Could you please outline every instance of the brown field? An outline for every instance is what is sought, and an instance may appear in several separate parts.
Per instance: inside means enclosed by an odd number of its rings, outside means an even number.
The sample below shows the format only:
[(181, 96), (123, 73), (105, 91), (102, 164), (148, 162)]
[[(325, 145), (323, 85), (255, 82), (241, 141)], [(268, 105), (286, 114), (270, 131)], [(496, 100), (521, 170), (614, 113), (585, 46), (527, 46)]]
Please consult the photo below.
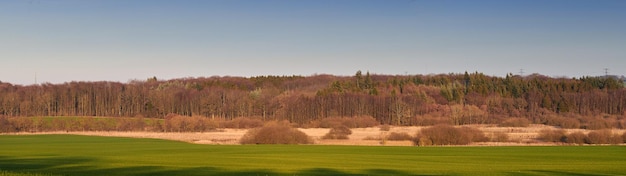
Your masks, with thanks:
[[(223, 129), (213, 132), (196, 132), (174, 133), (150, 132), (120, 132), (116, 131), (102, 132), (93, 132), (89, 131), (83, 132), (53, 132), (31, 133), (13, 133), (7, 135), (51, 134), (73, 134), (78, 135), (101, 136), (129, 137), (138, 138), (151, 138), (181, 141), (199, 144), (228, 145), (239, 145), (239, 140), (247, 131), (247, 129)], [(405, 132), (413, 136), (423, 127), (394, 126), (388, 131), (381, 131), (379, 127), (361, 128), (353, 128), (348, 140), (334, 140), (320, 139), (331, 129), (325, 128), (298, 128), (315, 140), (315, 145), (360, 145), (377, 146), (381, 145), (392, 146), (410, 146), (414, 144), (410, 141), (391, 141), (385, 140), (384, 145), (381, 139), (388, 134), (392, 132)], [(468, 125), (477, 128), (483, 131), (487, 137), (491, 137), (496, 133), (506, 133), (509, 137), (509, 142), (482, 142), (470, 144), (474, 146), (503, 146), (548, 145), (559, 145), (556, 143), (544, 142), (537, 139), (540, 131), (544, 129), (558, 129), (551, 126), (533, 124), (528, 127), (499, 127), (496, 125)], [(566, 133), (580, 131), (584, 133), (590, 132), (592, 130), (576, 129), (565, 129)], [(623, 134), (626, 130), (613, 129), (613, 133)]]

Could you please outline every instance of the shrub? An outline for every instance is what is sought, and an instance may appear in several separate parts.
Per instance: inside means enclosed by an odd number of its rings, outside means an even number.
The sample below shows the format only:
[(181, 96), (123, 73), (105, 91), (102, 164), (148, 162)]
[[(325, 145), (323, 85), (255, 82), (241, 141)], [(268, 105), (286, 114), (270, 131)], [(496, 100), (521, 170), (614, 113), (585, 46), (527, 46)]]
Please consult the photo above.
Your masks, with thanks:
[(481, 131), (477, 129), (469, 127), (456, 128), (452, 126), (448, 125), (437, 125), (431, 127), (422, 129), (416, 136), (414, 139), (414, 144), (419, 146), (428, 145), (465, 145), (474, 142), (484, 141), (487, 139)]
[(312, 144), (313, 140), (308, 136), (304, 133), (294, 128), (290, 127), (290, 125), (286, 123), (269, 122), (262, 127), (249, 130), (240, 140), (240, 144)]
[(588, 139), (587, 135), (581, 132), (574, 132), (569, 134), (568, 134), (565, 141), (566, 143), (579, 144), (584, 144)]
[(507, 133), (501, 132), (496, 132), (494, 133), (493, 134), (491, 140), (493, 142), (507, 142), (509, 141), (509, 137)]
[(413, 137), (407, 133), (405, 132), (400, 133), (394, 132), (392, 132), (388, 135), (387, 140), (394, 141), (409, 141), (413, 140)]
[(610, 139), (609, 142), (609, 144), (617, 144), (624, 143), (622, 138), (621, 136), (617, 134), (613, 134)]
[(530, 125), (530, 121), (528, 119), (524, 118), (511, 118), (502, 122), (499, 126), (504, 127), (527, 127)]
[(331, 128), (336, 126), (340, 126), (342, 123), (342, 118), (334, 117), (328, 117), (330, 118), (326, 118), (319, 120), (318, 126), (316, 127), (323, 128)]
[(580, 128), (580, 121), (576, 119), (572, 118), (563, 118), (559, 126), (566, 129), (576, 129)]
[(468, 137), (471, 142), (485, 142), (489, 141), (489, 138), (485, 136), (485, 135), (483, 132), (476, 128), (465, 126), (460, 128), (461, 132)]
[(8, 120), (13, 124), (13, 128), (14, 127), (16, 132), (32, 132), (33, 130), (33, 119), (29, 117), (15, 117)]
[[(216, 122), (204, 117), (196, 116), (188, 117), (190, 116), (182, 116), (171, 113), (166, 116), (161, 128), (167, 132), (202, 132), (211, 131), (215, 130), (218, 126)], [(134, 130), (143, 130), (143, 128), (147, 126), (146, 121), (142, 118), (135, 118), (131, 119), (127, 118), (125, 119), (119, 119), (118, 121), (117, 130), (123, 129)]]
[(615, 123), (617, 123), (616, 127), (617, 125), (617, 128), (624, 129), (626, 129), (626, 119), (622, 119), (620, 120), (619, 120)]
[[(142, 117), (134, 117), (130, 118), (118, 118), (116, 126), (122, 126), (126, 125), (129, 131), (145, 131), (147, 126), (146, 121), (147, 120)], [(191, 125), (196, 125), (193, 123), (187, 123)], [(98, 126), (94, 125), (94, 128)], [(121, 122), (120, 119), (123, 119)]]
[(423, 136), (422, 137), (418, 136), (419, 137), (414, 138), (414, 144), (418, 146), (428, 146), (433, 145), (433, 141), (427, 137)]
[(587, 139), (586, 143), (591, 144), (616, 144), (623, 143), (623, 142), (620, 136), (612, 133), (610, 130), (598, 130), (590, 132), (589, 131), (588, 137), (588, 141)]
[(345, 118), (349, 120), (345, 121), (344, 121), (343, 125), (344, 125), (351, 128), (361, 128), (374, 127), (380, 125), (380, 123), (374, 118), (370, 116), (363, 116), (361, 117)]
[(582, 127), (586, 129), (593, 130), (607, 129), (611, 128), (611, 124), (606, 120), (598, 118), (597, 119), (593, 119), (588, 121), (588, 122)]
[(539, 132), (539, 139), (544, 141), (547, 142), (565, 142), (566, 137), (565, 132), (564, 130), (556, 130), (544, 129)]
[(423, 116), (418, 116), (414, 117), (412, 121), (413, 121), (412, 125), (419, 126), (431, 126), (439, 124), (453, 124), (453, 122), (449, 119), (451, 118), (443, 117), (439, 117), (431, 115), (427, 115)]
[(379, 137), (375, 136), (367, 136), (362, 139), (364, 140), (383, 140)]
[(264, 122), (260, 119), (256, 118), (252, 118), (238, 117), (239, 118), (235, 118), (229, 121), (223, 121), (221, 124), (222, 127), (227, 128), (231, 128), (246, 129), (263, 127), (264, 126)]
[(0, 116), (0, 133), (6, 133), (15, 132), (15, 128), (14, 128), (12, 123), (10, 122), (8, 117)]
[(586, 143), (591, 144), (604, 144), (608, 142), (607, 135), (607, 130), (597, 130), (588, 133), (588, 139), (586, 142)]
[(546, 120), (545, 124), (547, 125), (556, 126), (567, 129), (576, 129), (580, 128), (580, 122), (578, 119), (572, 118), (561, 117), (553, 116), (549, 116), (545, 118), (547, 119)]
[(359, 128), (374, 127), (380, 124), (373, 117), (367, 116), (364, 117), (342, 117), (344, 118), (336, 117), (332, 117), (321, 119), (318, 124), (315, 124), (319, 122), (312, 122), (310, 126), (311, 126), (315, 127), (315, 125), (319, 125), (316, 127), (324, 128), (330, 128), (338, 126), (345, 126), (351, 128)]
[(392, 128), (391, 127), (390, 125), (382, 125), (378, 128), (380, 128), (380, 131), (388, 131)]
[(349, 139), (348, 136), (348, 135), (352, 134), (352, 132), (348, 127), (344, 126), (338, 126), (330, 129), (330, 130), (327, 134), (322, 137), (322, 139)]
[(163, 121), (159, 120), (160, 119), (151, 118), (147, 118), (146, 121), (146, 131), (161, 132), (166, 131), (163, 128)]

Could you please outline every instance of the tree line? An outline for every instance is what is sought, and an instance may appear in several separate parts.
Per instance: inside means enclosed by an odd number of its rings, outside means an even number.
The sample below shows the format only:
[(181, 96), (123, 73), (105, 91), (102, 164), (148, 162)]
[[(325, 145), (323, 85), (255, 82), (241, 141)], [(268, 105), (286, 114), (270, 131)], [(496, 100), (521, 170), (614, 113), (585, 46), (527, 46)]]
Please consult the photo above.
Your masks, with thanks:
[(15, 85), (0, 82), (0, 116), (15, 117), (48, 116), (140, 117), (153, 118), (164, 118), (171, 113), (182, 115), (226, 120), (251, 117), (265, 121), (276, 120), (287, 120), (293, 123), (306, 124), (320, 119), (342, 117), (372, 117), (381, 124), (402, 125), (430, 125), (445, 123), (457, 125), (471, 124), (499, 123), (511, 118), (524, 118), (533, 123), (553, 124), (557, 126), (570, 120), (579, 123), (578, 127), (584, 128), (593, 122), (601, 121), (610, 127), (625, 128), (626, 89), (622, 80), (611, 76), (571, 78), (554, 78), (536, 74), (524, 76), (509, 74), (504, 77), (488, 76), (479, 72), (472, 73), (429, 75), (376, 75), (359, 71), (353, 76), (314, 75), (310, 76), (209, 77), (159, 80), (155, 77), (142, 81), (131, 81), (127, 83), (111, 82), (71, 82), (60, 84)]

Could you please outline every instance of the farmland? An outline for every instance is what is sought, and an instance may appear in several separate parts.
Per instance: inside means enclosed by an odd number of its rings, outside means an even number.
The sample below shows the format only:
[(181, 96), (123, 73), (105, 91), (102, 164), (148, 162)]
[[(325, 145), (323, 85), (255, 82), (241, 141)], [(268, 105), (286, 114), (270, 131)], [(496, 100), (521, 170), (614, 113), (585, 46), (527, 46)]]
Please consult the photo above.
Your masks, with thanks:
[(536, 146), (514, 147), (400, 147), (378, 146), (334, 146), (312, 145), (202, 145), (156, 139), (147, 139), (66, 135), (10, 135), (0, 137), (0, 175), (353, 175), (514, 175), (621, 175), (626, 174), (624, 155), (626, 147), (622, 146)]

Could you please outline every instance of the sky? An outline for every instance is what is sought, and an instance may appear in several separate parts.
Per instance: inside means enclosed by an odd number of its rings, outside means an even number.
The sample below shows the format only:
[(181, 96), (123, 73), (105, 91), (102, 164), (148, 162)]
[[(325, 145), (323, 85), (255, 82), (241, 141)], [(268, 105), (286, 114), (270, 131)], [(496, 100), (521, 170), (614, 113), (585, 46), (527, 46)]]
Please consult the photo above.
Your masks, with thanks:
[(305, 76), (318, 74), (353, 75), (359, 70), (377, 74), (430, 74), (476, 72), (502, 77), (508, 73), (519, 74), (522, 68), (525, 74), (537, 73), (557, 77), (601, 76), (605, 74), (605, 67), (611, 75), (626, 75), (626, 1), (622, 0), (457, 0), (230, 0), (1, 0), (0, 5), (0, 81), (25, 85), (37, 83), (61, 83), (75, 81), (116, 81), (143, 80), (155, 76), (160, 79), (221, 76), (299, 75)]

